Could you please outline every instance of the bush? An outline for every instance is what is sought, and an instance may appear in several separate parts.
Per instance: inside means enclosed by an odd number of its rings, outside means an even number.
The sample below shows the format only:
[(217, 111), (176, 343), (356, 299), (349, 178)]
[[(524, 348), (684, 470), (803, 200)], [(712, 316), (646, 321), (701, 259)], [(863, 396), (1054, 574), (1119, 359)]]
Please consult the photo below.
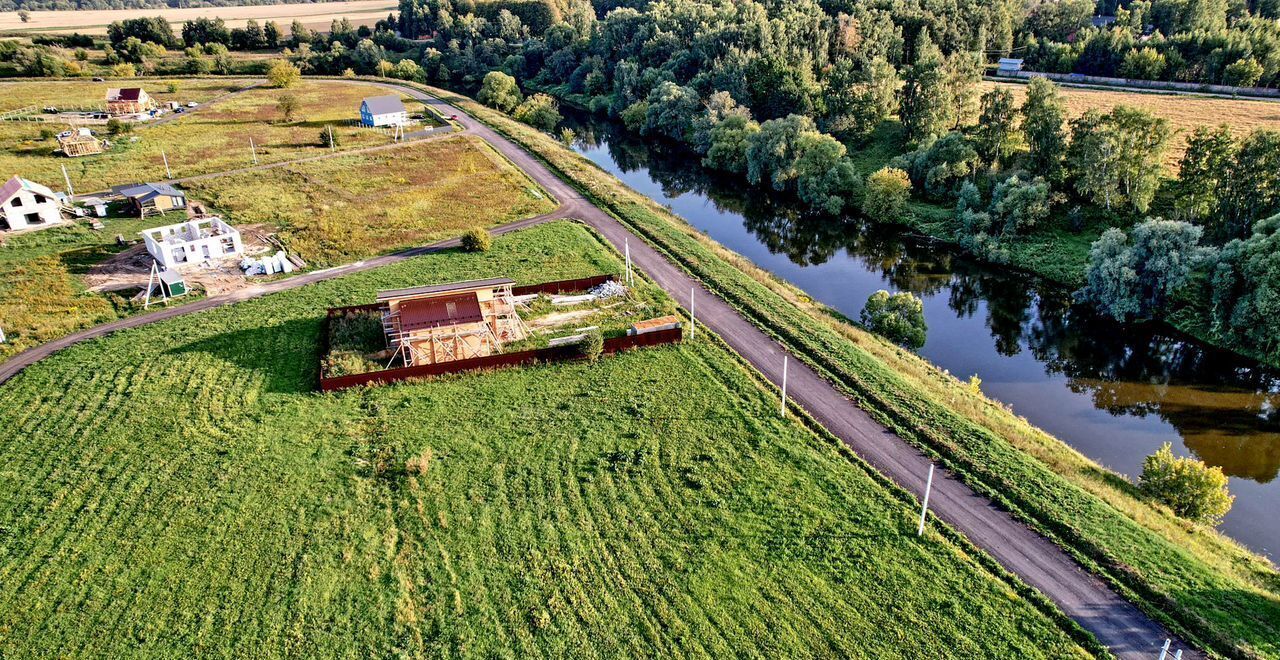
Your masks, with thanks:
[(473, 228), (464, 233), (461, 238), (461, 246), (464, 251), (471, 252), (487, 252), (492, 246), (492, 238), (489, 232), (482, 228)]
[(545, 131), (552, 131), (560, 122), (562, 118), (558, 108), (558, 104), (551, 96), (544, 94), (535, 94), (519, 105), (514, 112), (515, 119)]
[(1169, 443), (1165, 443), (1160, 449), (1145, 459), (1139, 482), (1139, 490), (1149, 497), (1170, 507), (1177, 515), (1192, 520), (1216, 525), (1233, 505), (1234, 497), (1228, 493), (1228, 480), (1220, 467), (1210, 467), (1198, 459), (1174, 457)]
[(111, 77), (125, 78), (136, 77), (136, 72), (135, 67), (129, 63), (121, 63), (113, 66), (110, 71)]
[(593, 363), (598, 360), (603, 352), (604, 341), (601, 333), (598, 329), (594, 329), (587, 332), (579, 347), (582, 357)]
[(861, 313), (861, 322), (869, 330), (894, 342), (912, 349), (917, 349), (924, 345), (926, 336), (927, 327), (924, 319), (922, 301), (907, 291), (893, 294), (880, 289), (869, 297)]
[(867, 177), (862, 211), (873, 220), (889, 222), (901, 221), (911, 194), (911, 183), (907, 173), (903, 170), (889, 167), (885, 167)]
[(286, 60), (281, 59), (273, 62), (270, 66), (267, 72), (267, 77), (272, 86), (279, 88), (287, 88), (297, 83), (301, 77), (301, 71), (295, 66)]
[(341, 146), (341, 136), (339, 132), (333, 130), (331, 125), (327, 125), (319, 131), (319, 142), (322, 147), (328, 147), (332, 145), (334, 148)]
[(106, 127), (109, 134), (114, 135), (131, 132), (134, 129), (132, 123), (121, 120), (117, 118), (112, 118), (107, 121)]
[(505, 113), (510, 113), (523, 102), (523, 96), (514, 77), (500, 71), (492, 71), (484, 76), (481, 88), (476, 97), (479, 102)]

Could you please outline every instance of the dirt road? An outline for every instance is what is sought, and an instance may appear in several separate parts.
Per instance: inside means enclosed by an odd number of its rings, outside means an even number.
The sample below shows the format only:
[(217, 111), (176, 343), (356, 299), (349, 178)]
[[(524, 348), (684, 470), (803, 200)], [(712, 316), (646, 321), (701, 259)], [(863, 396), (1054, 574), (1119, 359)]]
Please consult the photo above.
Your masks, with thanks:
[[(994, 557), (1005, 568), (1045, 594), (1065, 612), (1121, 658), (1155, 659), (1169, 632), (1079, 566), (1060, 548), (1031, 530), (942, 470), (935, 475), (931, 511)], [(464, 131), (484, 139), (562, 203), (554, 213), (503, 226), (494, 233), (505, 233), (555, 218), (575, 217), (589, 224), (618, 249), (628, 240), (634, 264), (677, 300), (687, 306), (691, 289), (697, 298), (698, 319), (775, 384), (780, 383), (785, 350), (727, 304), (598, 207), (593, 205), (531, 154), (459, 110), (419, 91), (386, 83), (366, 83), (407, 93), (451, 115), (457, 115)], [(792, 400), (879, 471), (908, 490), (920, 494), (930, 461), (904, 440), (893, 434), (792, 355), (789, 365), (788, 392)], [(99, 326), (18, 354), (0, 366), (0, 384), (25, 367), (67, 346), (115, 331), (207, 309), (377, 267), (457, 244), (456, 239), (412, 250), (249, 288), (224, 297), (212, 298)], [(1185, 658), (1202, 657), (1196, 652), (1186, 652)], [(1175, 638), (1174, 648), (1186, 646)]]

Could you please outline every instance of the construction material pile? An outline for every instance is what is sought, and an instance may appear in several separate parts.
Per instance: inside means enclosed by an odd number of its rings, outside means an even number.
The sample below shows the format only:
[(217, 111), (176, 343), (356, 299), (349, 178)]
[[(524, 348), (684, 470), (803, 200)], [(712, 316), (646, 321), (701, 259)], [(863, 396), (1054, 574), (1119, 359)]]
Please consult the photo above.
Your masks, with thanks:
[(239, 263), (246, 276), (261, 275), (269, 275), (279, 273), (290, 273), (295, 270), (295, 266), (288, 258), (285, 252), (281, 250), (272, 255), (259, 258), (245, 258)]
[(592, 289), (588, 292), (597, 299), (604, 299), (625, 296), (628, 292), (627, 287), (617, 280), (609, 280)]

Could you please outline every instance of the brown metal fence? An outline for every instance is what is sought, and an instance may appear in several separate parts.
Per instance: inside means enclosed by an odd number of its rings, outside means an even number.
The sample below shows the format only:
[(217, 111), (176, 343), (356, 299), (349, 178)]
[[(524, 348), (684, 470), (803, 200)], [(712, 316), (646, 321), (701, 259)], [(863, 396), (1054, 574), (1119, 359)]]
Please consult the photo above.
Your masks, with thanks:
[[(540, 363), (562, 362), (583, 359), (577, 345), (539, 349), (424, 365), (327, 378), (320, 377), (320, 390), (326, 392), (335, 391), (364, 385), (385, 384), (448, 374)], [(631, 335), (604, 340), (604, 353), (609, 354), (645, 346), (654, 346), (679, 342), (683, 335), (683, 328), (673, 328), (639, 335)]]
[[(383, 384), (454, 373), (539, 363), (557, 362), (581, 359), (578, 346), (571, 345), (438, 363), (341, 376), (325, 377), (323, 363), (319, 367), (320, 391), (332, 391), (370, 384)], [(599, 275), (590, 277), (513, 287), (513, 295), (527, 295), (533, 293), (559, 294), (589, 290), (605, 282), (616, 279), (616, 275)], [(608, 354), (639, 347), (679, 342), (684, 334), (680, 327), (637, 335), (605, 339), (603, 351)], [(330, 347), (330, 324), (332, 320), (347, 313), (376, 311), (386, 308), (382, 303), (331, 308), (327, 310), (321, 343), (321, 356), (327, 355)]]

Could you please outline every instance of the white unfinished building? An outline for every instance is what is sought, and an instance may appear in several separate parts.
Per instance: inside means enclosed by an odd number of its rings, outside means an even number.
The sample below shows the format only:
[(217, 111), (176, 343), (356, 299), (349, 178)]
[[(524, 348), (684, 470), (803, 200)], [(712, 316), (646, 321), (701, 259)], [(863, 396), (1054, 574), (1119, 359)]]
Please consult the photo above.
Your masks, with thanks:
[(194, 218), (186, 222), (149, 229), (139, 233), (143, 236), (148, 251), (163, 268), (176, 269), (184, 265), (198, 264), (213, 260), (239, 256), (244, 252), (239, 231), (218, 217)]

